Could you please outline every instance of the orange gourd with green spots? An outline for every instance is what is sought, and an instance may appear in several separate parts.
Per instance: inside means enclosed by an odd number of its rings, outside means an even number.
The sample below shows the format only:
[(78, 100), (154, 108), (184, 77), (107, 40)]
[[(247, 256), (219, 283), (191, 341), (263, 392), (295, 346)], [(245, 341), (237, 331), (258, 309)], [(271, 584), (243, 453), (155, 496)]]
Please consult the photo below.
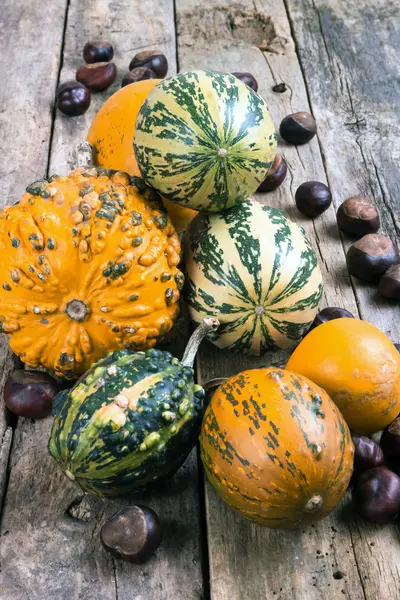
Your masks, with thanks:
[(271, 528), (292, 528), (316, 522), (325, 517), (337, 506), (346, 491), (352, 474), (354, 449), (349, 430), (339, 410), (324, 391), (309, 380), (289, 371), (270, 367), (266, 369), (248, 370), (226, 381), (214, 394), (204, 416), (200, 438), (201, 457), (208, 478), (223, 500), (250, 520)]
[(94, 362), (113, 350), (128, 347), (138, 350), (152, 347), (171, 328), (179, 310), (178, 301), (184, 278), (177, 267), (180, 259), (180, 246), (178, 238), (157, 193), (146, 187), (141, 179), (120, 172), (80, 168), (64, 177), (55, 176), (32, 183), (17, 205), (5, 207), (0, 218), (0, 331), (9, 335), (11, 348), (30, 367), (44, 367), (65, 378), (73, 378), (85, 372)]

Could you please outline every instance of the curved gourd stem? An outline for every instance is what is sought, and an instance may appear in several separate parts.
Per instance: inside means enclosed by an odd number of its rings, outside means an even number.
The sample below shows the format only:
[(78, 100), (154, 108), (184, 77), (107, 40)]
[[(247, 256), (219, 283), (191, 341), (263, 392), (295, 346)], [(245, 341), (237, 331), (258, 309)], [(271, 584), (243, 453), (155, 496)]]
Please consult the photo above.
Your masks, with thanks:
[(190, 338), (186, 347), (181, 363), (184, 366), (193, 367), (194, 361), (199, 347), (201, 342), (206, 336), (209, 333), (218, 329), (220, 322), (215, 318), (205, 318), (200, 325), (199, 325)]
[(76, 146), (75, 151), (75, 163), (77, 167), (92, 167), (94, 163), (93, 158), (93, 146), (88, 142), (82, 142)]

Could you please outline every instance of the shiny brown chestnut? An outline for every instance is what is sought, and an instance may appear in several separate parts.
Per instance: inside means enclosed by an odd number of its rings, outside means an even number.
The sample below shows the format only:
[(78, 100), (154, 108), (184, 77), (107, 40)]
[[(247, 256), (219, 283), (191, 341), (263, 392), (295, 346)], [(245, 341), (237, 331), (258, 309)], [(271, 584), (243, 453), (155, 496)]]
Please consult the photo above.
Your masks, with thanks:
[(397, 417), (390, 425), (385, 428), (383, 432), (380, 440), (380, 444), (384, 454), (387, 459), (397, 458), (400, 462), (400, 417)]
[(245, 72), (233, 72), (232, 75), (239, 79), (254, 91), (257, 92), (258, 90), (258, 83), (257, 81), (251, 73)]
[(89, 108), (91, 101), (91, 94), (88, 88), (84, 85), (76, 81), (68, 81), (59, 86), (56, 95), (56, 105), (60, 111), (69, 116), (79, 116), (84, 114)]
[(367, 234), (349, 248), (346, 258), (346, 262), (349, 273), (361, 280), (369, 282), (373, 282), (378, 281), (383, 274), (393, 265), (399, 262), (400, 258), (398, 249), (390, 239), (385, 235), (374, 233), (376, 234)]
[(314, 320), (309, 329), (309, 331), (322, 324), (328, 321), (340, 318), (355, 318), (354, 315), (345, 309), (337, 307), (327, 307), (318, 312)]
[(351, 235), (362, 236), (371, 233), (375, 233), (379, 230), (380, 224), (380, 218), (377, 210), (367, 198), (360, 196), (355, 196), (347, 199), (341, 204), (337, 212), (337, 221), (339, 229), (343, 232)]
[(97, 62), (99, 63), (88, 64), (81, 66), (76, 73), (76, 80), (83, 84), (93, 92), (98, 92), (106, 89), (116, 80), (117, 70), (115, 63)]
[[(129, 65), (129, 71), (130, 71), (138, 67), (145, 67), (152, 70), (158, 78), (164, 78), (168, 71), (168, 62), (166, 57), (161, 51), (157, 50), (149, 50), (140, 52), (134, 56)], [(145, 78), (149, 80), (149, 77)]]
[(37, 419), (47, 417), (51, 412), (53, 399), (59, 391), (59, 387), (55, 379), (48, 374), (40, 371), (14, 370), (10, 375), (6, 381), (4, 389), (4, 397), (5, 403), (11, 412), (19, 416), (27, 417)]
[(390, 267), (383, 275), (380, 280), (378, 290), (380, 295), (384, 297), (389, 299), (400, 300), (400, 264), (395, 264)]
[(265, 192), (272, 191), (279, 187), (283, 182), (287, 174), (287, 164), (284, 158), (280, 155), (276, 155), (274, 161), (270, 170), (268, 174), (264, 180), (260, 185), (257, 190), (259, 192)]
[(331, 193), (328, 187), (323, 183), (316, 181), (308, 181), (299, 186), (295, 194), (295, 201), (298, 209), (305, 215), (312, 218), (319, 216), (328, 209), (332, 201)]
[(91, 41), (86, 43), (83, 49), (83, 57), (85, 62), (89, 64), (96, 63), (106, 62), (110, 62), (114, 55), (114, 51), (113, 47), (109, 42), (103, 41)]
[(382, 448), (370, 438), (353, 433), (352, 438), (355, 450), (354, 459), (354, 468), (357, 474), (367, 470), (378, 467), (383, 466), (385, 457)]
[(279, 131), (282, 138), (287, 142), (294, 145), (300, 145), (308, 142), (316, 135), (316, 123), (314, 118), (309, 112), (298, 112), (286, 116), (281, 122)]
[(367, 520), (375, 523), (382, 524), (390, 523), (397, 515), (400, 509), (400, 479), (396, 474), (385, 467), (382, 466), (365, 471), (358, 476), (355, 480), (352, 492), (353, 501), (359, 513)]
[(161, 543), (162, 537), (162, 533), (160, 523), (157, 515), (154, 510), (146, 506), (138, 505), (123, 509), (114, 515), (102, 526), (100, 534), (101, 542), (104, 548), (115, 557), (131, 563), (144, 563), (153, 555)]
[(145, 67), (138, 67), (129, 71), (123, 78), (121, 84), (121, 88), (132, 83), (135, 83), (139, 81), (151, 79), (157, 79), (157, 75), (150, 69)]

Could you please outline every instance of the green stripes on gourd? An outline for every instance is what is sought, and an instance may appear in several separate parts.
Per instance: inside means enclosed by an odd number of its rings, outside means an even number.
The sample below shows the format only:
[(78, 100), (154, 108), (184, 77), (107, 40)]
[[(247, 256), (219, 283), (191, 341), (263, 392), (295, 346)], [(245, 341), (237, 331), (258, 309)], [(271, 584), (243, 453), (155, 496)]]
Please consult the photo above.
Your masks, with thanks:
[(152, 90), (140, 110), (136, 123), (134, 146), (137, 161), (144, 180), (169, 199), (193, 209), (217, 212), (224, 210), (248, 198), (264, 179), (273, 162), (276, 148), (276, 134), (265, 101), (246, 85), (232, 75), (207, 71), (196, 71), (181, 74), (163, 81)]
[(183, 365), (169, 353), (154, 349), (144, 352), (116, 351), (97, 363), (80, 379), (72, 390), (61, 392), (56, 398), (54, 404), (54, 422), (49, 443), (49, 452), (59, 462), (65, 473), (85, 491), (101, 496), (112, 496), (124, 494), (170, 477), (184, 461), (195, 443), (201, 422), (201, 404), (204, 393), (202, 388), (193, 383), (193, 369)]
[(300, 339), (315, 317), (322, 292), (322, 280), (315, 253), (300, 227), (287, 219), (280, 210), (266, 206), (252, 200), (248, 200), (221, 214), (199, 214), (191, 224), (186, 245), (186, 265), (188, 277), (188, 287), (187, 298), (191, 316), (194, 322), (200, 322), (204, 316), (217, 316), (221, 324), (218, 331), (209, 338), (219, 347), (241, 352), (259, 355), (271, 349), (288, 347)]

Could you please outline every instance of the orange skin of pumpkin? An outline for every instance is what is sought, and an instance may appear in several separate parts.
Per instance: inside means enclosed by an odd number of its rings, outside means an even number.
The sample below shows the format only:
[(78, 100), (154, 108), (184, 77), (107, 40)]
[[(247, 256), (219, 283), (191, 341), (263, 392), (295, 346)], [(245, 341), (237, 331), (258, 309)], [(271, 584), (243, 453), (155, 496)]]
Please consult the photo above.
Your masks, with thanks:
[[(58, 177), (48, 184), (46, 197), (25, 193), (19, 204), (4, 208), (0, 220), (0, 330), (10, 335), (10, 347), (30, 367), (44, 367), (65, 378), (74, 378), (87, 370), (91, 364), (111, 351), (124, 347), (146, 349), (153, 346), (171, 328), (179, 311), (178, 302), (184, 277), (177, 268), (180, 258), (179, 240), (160, 200), (154, 202), (149, 200), (149, 189), (142, 195), (123, 172), (99, 174), (93, 169), (78, 169), (66, 177)], [(110, 197), (117, 209), (113, 220), (100, 215), (109, 209), (109, 204), (102, 206), (103, 200), (110, 202)], [(70, 301), (79, 300), (78, 308), (86, 307), (87, 314), (74, 314)]]
[(324, 391), (308, 379), (283, 369), (267, 368), (246, 371), (230, 379), (218, 388), (205, 412), (200, 439), (201, 456), (208, 478), (223, 500), (247, 518), (267, 527), (290, 529), (316, 522), (327, 516), (337, 505), (345, 494), (352, 473), (354, 449), (349, 430), (340, 412)]
[(344, 318), (330, 321), (318, 326), (308, 334), (296, 348), (289, 360), (287, 368), (309, 378), (324, 389), (338, 406), (351, 430), (362, 435), (368, 435), (385, 428), (400, 414), (400, 355), (393, 344), (383, 332), (371, 324), (362, 320)]
[[(150, 92), (161, 79), (155, 79), (142, 81), (125, 86), (112, 95), (101, 108), (93, 120), (86, 139), (94, 148), (94, 158), (97, 165), (107, 168), (125, 171), (131, 175), (140, 176), (140, 171), (137, 164), (133, 148), (134, 128), (139, 109)], [(197, 215), (197, 211), (183, 207), (164, 198), (162, 199), (177, 232), (184, 231), (193, 218)]]

